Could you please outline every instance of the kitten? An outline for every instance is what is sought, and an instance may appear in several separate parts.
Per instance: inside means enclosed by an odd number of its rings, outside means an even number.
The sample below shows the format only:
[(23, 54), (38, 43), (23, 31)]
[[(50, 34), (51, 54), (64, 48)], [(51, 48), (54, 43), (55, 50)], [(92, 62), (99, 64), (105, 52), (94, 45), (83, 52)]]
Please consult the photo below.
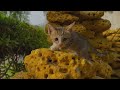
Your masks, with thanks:
[(60, 27), (54, 28), (52, 25), (48, 24), (48, 30), (47, 32), (49, 36), (50, 34), (50, 40), (51, 38), (53, 45), (49, 48), (52, 50), (62, 50), (67, 49), (65, 50), (70, 50), (74, 51), (77, 55), (83, 57), (87, 59), (90, 59), (89, 51), (92, 51), (90, 52), (95, 53), (101, 56), (97, 51), (97, 50), (92, 47), (85, 37), (84, 37), (76, 32), (75, 32), (70, 29), (74, 26), (75, 22), (73, 22), (73, 23), (67, 26), (66, 29), (64, 27)]

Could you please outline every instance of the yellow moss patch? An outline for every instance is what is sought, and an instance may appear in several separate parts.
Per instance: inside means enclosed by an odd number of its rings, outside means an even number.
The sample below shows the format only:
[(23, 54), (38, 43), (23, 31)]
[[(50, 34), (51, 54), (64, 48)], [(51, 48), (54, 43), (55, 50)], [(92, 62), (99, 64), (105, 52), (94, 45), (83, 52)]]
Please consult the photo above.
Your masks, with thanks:
[(118, 61), (118, 56), (120, 56), (120, 55), (115, 52), (110, 52), (109, 50), (109, 53), (105, 56), (102, 58), (105, 62), (105, 59), (108, 63), (112, 63), (116, 61), (117, 59)]
[(84, 20), (88, 19), (87, 20), (93, 19), (97, 19), (101, 18), (104, 14), (104, 11), (80, 11), (80, 17)]
[(115, 36), (116, 37), (120, 37), (120, 34), (112, 34), (109, 36), (114, 37)]
[(81, 58), (77, 56), (72, 53), (68, 53), (61, 51), (52, 51), (46, 48), (40, 48), (42, 49), (37, 49), (32, 51), (31, 54), (25, 57), (24, 61), (26, 68), (28, 71), (28, 72), (32, 73), (33, 76), (38, 79), (70, 79), (91, 78), (96, 76), (96, 74), (98, 74), (104, 78), (110, 78), (112, 70), (110, 66), (107, 64), (103, 62), (101, 63), (94, 61), (96, 62), (92, 62), (83, 58)]
[(113, 41), (120, 41), (120, 37), (114, 36), (116, 37), (110, 36), (105, 37), (108, 39), (106, 40)]
[(103, 49), (108, 49), (112, 47), (112, 42), (110, 42), (105, 38), (101, 36), (102, 37), (96, 36), (95, 38), (87, 40), (91, 43), (91, 45), (94, 47), (100, 49), (100, 48)]
[(72, 30), (79, 33), (87, 38), (94, 38), (94, 36), (95, 32), (88, 30), (81, 24), (77, 24), (73, 26), (71, 30)]
[[(111, 78), (112, 71), (111, 73), (112, 69), (108, 64), (109, 63), (105, 63), (101, 61), (102, 62), (98, 62), (97, 61), (96, 66), (98, 66), (97, 76), (99, 76), (105, 78)], [(106, 70), (106, 68), (107, 68), (107, 69)]]
[(97, 32), (102, 32), (110, 28), (111, 26), (111, 24), (109, 20), (104, 19), (101, 19), (97, 20), (87, 20), (82, 22), (81, 24), (87, 28), (85, 29), (91, 30)]
[(66, 22), (71, 23), (75, 21), (78, 21), (79, 19), (79, 18), (75, 16), (70, 14), (66, 14), (58, 12), (53, 11), (49, 11), (47, 14), (47, 20), (50, 22), (55, 22), (62, 23)]
[(104, 36), (108, 36), (112, 34), (120, 34), (120, 29), (116, 29), (114, 30), (110, 29), (103, 32), (103, 34)]
[[(94, 54), (91, 54), (91, 55), (94, 61), (95, 59), (95, 61), (98, 60), (96, 61), (101, 61), (102, 60), (104, 62), (108, 63), (112, 63), (116, 61), (117, 59), (118, 61), (118, 56), (120, 55), (115, 52), (108, 52), (106, 55), (101, 57), (96, 55), (97, 54), (92, 53)], [(100, 53), (104, 53), (104, 51), (102, 50), (96, 50)]]

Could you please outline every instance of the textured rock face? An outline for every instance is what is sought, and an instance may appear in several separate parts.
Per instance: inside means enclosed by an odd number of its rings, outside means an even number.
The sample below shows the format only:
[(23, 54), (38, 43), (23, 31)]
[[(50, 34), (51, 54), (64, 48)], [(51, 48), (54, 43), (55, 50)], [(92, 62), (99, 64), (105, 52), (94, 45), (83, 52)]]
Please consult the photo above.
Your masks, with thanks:
[(112, 73), (112, 69), (107, 63), (97, 60), (99, 61), (89, 61), (84, 59), (77, 56), (72, 53), (68, 53), (60, 51), (52, 51), (48, 49), (44, 48), (40, 48), (42, 49), (37, 49), (32, 51), (30, 55), (27, 55), (24, 60), (24, 62), (27, 72), (23, 72), (17, 73), (16, 74), (13, 78), (12, 76), (13, 79), (17, 78), (30, 79), (28, 78), (41, 79), (86, 79), (86, 78), (90, 79), (100, 76), (98, 77), (105, 78), (110, 78)]
[(120, 68), (120, 29), (111, 29), (103, 32), (104, 38), (105, 36), (107, 40), (112, 43), (112, 47), (108, 50), (113, 53), (115, 54), (113, 55), (117, 58), (113, 60), (110, 62), (111, 67), (113, 68), (113, 72), (112, 76), (115, 78), (120, 78), (120, 72), (119, 74)]

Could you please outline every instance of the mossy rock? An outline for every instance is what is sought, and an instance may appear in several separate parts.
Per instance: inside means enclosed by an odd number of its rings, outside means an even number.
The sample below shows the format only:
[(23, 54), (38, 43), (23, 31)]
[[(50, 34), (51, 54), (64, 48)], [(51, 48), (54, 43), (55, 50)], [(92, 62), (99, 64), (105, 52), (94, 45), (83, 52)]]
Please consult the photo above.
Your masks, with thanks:
[(75, 15), (60, 13), (62, 12), (49, 11), (47, 14), (47, 19), (49, 22), (58, 23), (66, 23), (64, 22), (69, 23), (71, 23), (75, 21), (78, 21), (80, 19), (78, 17), (74, 16)]
[(112, 71), (112, 69), (107, 63), (101, 62), (96, 61), (92, 62), (83, 58), (81, 58), (72, 53), (68, 52), (68, 53), (60, 51), (52, 51), (46, 48), (40, 48), (42, 49), (37, 49), (32, 51), (31, 54), (26, 56), (24, 60), (25, 66), (27, 71), (31, 73), (36, 79), (82, 79), (95, 77), (97, 74), (103, 78), (110, 78)]
[(98, 31), (99, 33), (109, 29), (111, 26), (111, 24), (109, 20), (103, 19), (99, 19), (97, 20), (87, 20), (82, 22), (81, 24), (85, 27), (87, 28), (85, 29), (91, 30), (97, 33)]

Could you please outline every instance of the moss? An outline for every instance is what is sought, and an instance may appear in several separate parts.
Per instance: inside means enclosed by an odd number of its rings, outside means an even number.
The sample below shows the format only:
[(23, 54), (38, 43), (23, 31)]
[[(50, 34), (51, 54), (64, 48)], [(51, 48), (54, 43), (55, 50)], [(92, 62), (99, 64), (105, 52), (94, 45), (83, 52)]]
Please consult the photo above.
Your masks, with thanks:
[(102, 32), (110, 28), (111, 26), (111, 24), (109, 20), (103, 19), (100, 19), (96, 20), (87, 20), (82, 22), (81, 24), (87, 28), (85, 29), (91, 30), (95, 32)]
[(55, 22), (62, 23), (66, 22), (71, 23), (75, 21), (78, 21), (79, 19), (79, 18), (73, 15), (69, 14), (64, 14), (60, 12), (50, 11), (47, 13), (47, 18), (49, 22)]
[(80, 16), (78, 16), (84, 20), (88, 20), (97, 19), (101, 18), (104, 14), (104, 11), (81, 11), (79, 12)]
[(46, 48), (40, 48), (42, 49), (37, 49), (32, 51), (31, 54), (25, 57), (24, 61), (27, 71), (31, 73), (35, 78), (40, 79), (70, 79), (91, 78), (96, 76), (97, 75), (102, 76), (104, 78), (110, 78), (112, 70), (110, 66), (106, 63), (102, 62), (102, 63), (97, 62), (99, 61), (92, 62), (83, 58), (81, 58), (77, 56), (72, 53), (68, 53), (61, 51), (52, 51)]
[(112, 34), (120, 34), (120, 29), (118, 29), (120, 28), (116, 29), (112, 30), (114, 29), (109, 29), (103, 32), (104, 37), (105, 36), (108, 36)]
[(93, 47), (100, 49), (108, 49), (112, 47), (112, 42), (110, 42), (105, 38), (102, 36), (97, 36), (93, 38), (88, 40), (91, 44)]

